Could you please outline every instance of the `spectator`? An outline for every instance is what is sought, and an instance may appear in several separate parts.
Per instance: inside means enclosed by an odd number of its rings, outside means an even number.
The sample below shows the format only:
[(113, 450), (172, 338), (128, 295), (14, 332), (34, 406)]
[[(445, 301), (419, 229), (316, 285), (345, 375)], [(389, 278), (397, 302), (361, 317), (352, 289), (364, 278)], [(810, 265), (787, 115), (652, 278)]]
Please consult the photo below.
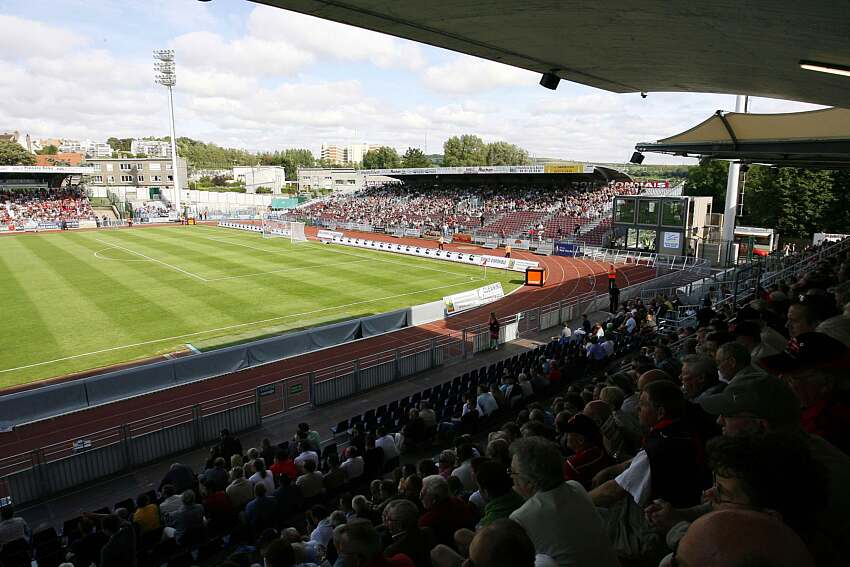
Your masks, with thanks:
[(286, 539), (276, 539), (263, 549), (263, 557), (265, 567), (293, 567), (296, 563), (295, 554), (292, 545)]
[(99, 567), (136, 567), (136, 542), (135, 533), (131, 524), (122, 520), (119, 516), (112, 514), (105, 517), (101, 523), (104, 534), (110, 539), (103, 545), (100, 556)]
[(299, 443), (303, 442), (309, 446), (312, 451), (319, 452), (321, 449), (321, 442), (319, 434), (317, 431), (311, 429), (309, 423), (302, 422), (297, 425), (296, 439)]
[(307, 511), (306, 516), (308, 527), (311, 530), (309, 542), (312, 544), (327, 548), (332, 540), (334, 527), (331, 524), (330, 514), (328, 509), (322, 505), (314, 505)]
[(850, 456), (850, 381), (847, 376), (850, 369), (850, 352), (840, 341), (822, 333), (813, 332), (800, 334), (790, 341), (784, 353), (761, 359), (762, 367), (786, 381), (802, 405), (802, 426), (805, 431), (821, 436)]
[(345, 451), (346, 460), (340, 467), (345, 475), (347, 482), (351, 482), (361, 477), (364, 472), (364, 459), (358, 455), (356, 447), (348, 447)]
[(717, 416), (724, 436), (761, 435), (767, 432), (782, 432), (801, 436), (809, 448), (812, 458), (827, 471), (827, 507), (818, 517), (818, 529), (829, 537), (832, 542), (846, 555), (850, 555), (850, 493), (845, 488), (850, 485), (850, 457), (820, 437), (803, 432), (800, 423), (801, 410), (799, 401), (789, 387), (781, 381), (771, 376), (758, 379), (748, 380), (732, 384), (721, 393), (703, 400), (701, 405), (707, 412)]
[(489, 391), (486, 385), (482, 383), (478, 385), (476, 402), (479, 409), (484, 417), (489, 417), (499, 409), (499, 405), (497, 401)]
[(393, 541), (384, 549), (384, 556), (389, 557), (403, 554), (409, 557), (416, 567), (431, 567), (430, 553), (436, 544), (435, 537), (431, 528), (418, 527), (419, 511), (416, 505), (408, 500), (392, 500), (386, 507), (383, 516), (384, 524)]
[(254, 485), (261, 483), (265, 484), (266, 488), (266, 493), (269, 494), (273, 493), (275, 488), (274, 478), (273, 474), (266, 470), (264, 461), (259, 458), (253, 461), (256, 472), (248, 480)]
[(436, 415), (429, 402), (420, 402), (419, 416), (423, 421), (426, 435), (432, 435), (436, 431), (437, 423), (437, 419)]
[(93, 564), (97, 565), (99, 563), (102, 549), (110, 538), (102, 531), (96, 529), (93, 521), (88, 517), (84, 516), (80, 518), (77, 526), (80, 537), (71, 543), (69, 557), (75, 566), (87, 567)]
[(457, 460), (461, 463), (451, 472), (451, 476), (457, 477), (461, 482), (465, 493), (470, 493), (474, 491), (478, 488), (473, 475), (471, 462), (474, 456), (472, 444), (461, 444), (457, 450)]
[[(231, 435), (228, 429), (222, 429), (220, 433), (220, 440), (217, 449), (217, 454), (226, 460), (224, 461), (229, 461), (232, 455), (242, 455), (242, 446), (239, 440), (231, 436)], [(182, 491), (179, 486), (175, 485), (175, 487), (178, 491)]]
[(509, 519), (500, 519), (478, 531), (469, 546), (469, 553), (470, 565), (477, 567), (534, 567), (535, 563), (535, 545), (522, 527), (516, 522)]
[(714, 360), (705, 355), (687, 355), (683, 360), (681, 372), (682, 389), (687, 399), (697, 403), (705, 397), (721, 392), (727, 384), (719, 380), (718, 370)]
[(433, 529), (437, 542), (454, 548), (454, 534), (459, 528), (473, 528), (475, 512), (471, 505), (450, 495), (448, 483), (441, 475), (432, 475), (421, 480), (423, 485), (420, 497), (426, 512), (419, 518), (419, 526)]
[(253, 500), (254, 494), (253, 484), (244, 477), (244, 470), (240, 465), (231, 469), (231, 482), (227, 487), (225, 492), (231, 503), (233, 509), (237, 511), (241, 511), (249, 501)]
[(737, 567), (747, 565), (762, 565), (774, 567), (814, 567), (815, 563), (800, 538), (790, 529), (777, 520), (763, 513), (747, 510), (722, 510), (702, 517), (693, 524), (681, 541), (675, 555), (677, 565), (708, 567)]
[(743, 380), (765, 375), (763, 371), (751, 365), (750, 353), (745, 346), (737, 342), (727, 342), (717, 348), (715, 356), (719, 377), (722, 382), (730, 383), (734, 380)]
[(226, 463), (225, 459), (221, 457), (217, 457), (214, 461), (214, 467), (205, 471), (203, 476), (208, 486), (215, 491), (220, 490), (224, 490), (227, 486), (229, 482), (229, 475), (226, 467)]
[(334, 544), (345, 567), (414, 567), (414, 563), (409, 557), (402, 553), (386, 558), (382, 553), (379, 537), (373, 526), (368, 521), (358, 520), (353, 520), (335, 528), (333, 538)]
[(181, 496), (182, 507), (171, 515), (171, 526), (174, 530), (174, 538), (178, 545), (183, 545), (190, 539), (194, 542), (199, 542), (199, 532), (204, 528), (204, 514), (203, 507), (195, 502), (195, 493), (189, 490), (182, 493)]
[(500, 388), (496, 383), (492, 383), (489, 388), (491, 396), (495, 399), (498, 405), (499, 409), (505, 409), (507, 406), (507, 401), (504, 394)]
[(158, 488), (161, 492), (166, 484), (173, 485), (175, 491), (179, 493), (193, 488), (195, 479), (193, 470), (187, 465), (179, 463), (174, 463), (161, 481)]
[(564, 460), (563, 471), (564, 479), (577, 481), (587, 490), (592, 489), (592, 481), (595, 475), (605, 468), (613, 464), (612, 460), (603, 447), (602, 436), (596, 423), (590, 418), (583, 414), (577, 414), (568, 421), (565, 427), (567, 447), (575, 453)]
[(304, 474), (298, 477), (296, 484), (305, 499), (311, 499), (321, 495), (324, 491), (323, 475), (316, 470), (317, 466), (315, 461), (307, 458), (304, 462)]
[(590, 492), (596, 506), (609, 507), (628, 495), (638, 507), (643, 507), (653, 500), (664, 499), (679, 507), (692, 506), (699, 502), (702, 491), (707, 485), (707, 469), (701, 459), (700, 442), (692, 432), (685, 418), (686, 404), (681, 390), (672, 383), (662, 379), (650, 383), (642, 390), (640, 404), (640, 424), (649, 430), (643, 448), (630, 462), (625, 470), (614, 479), (606, 482)]
[(182, 508), (182, 500), (181, 495), (176, 493), (175, 489), (172, 485), (168, 484), (163, 486), (162, 491), (162, 495), (163, 499), (159, 506), (162, 521), (165, 525), (170, 526), (172, 525), (172, 515)]
[(340, 467), (340, 461), (337, 452), (333, 452), (327, 456), (327, 462), (329, 469), (323, 476), (324, 490), (329, 493), (333, 493), (344, 485), (346, 480), (345, 472)]
[(150, 497), (146, 494), (142, 494), (137, 497), (136, 504), (136, 509), (133, 515), (133, 522), (138, 526), (140, 534), (144, 534), (161, 528), (161, 521), (159, 509), (155, 504), (150, 502)]
[(8, 543), (22, 538), (29, 541), (30, 535), (30, 531), (26, 521), (22, 518), (14, 514), (15, 510), (11, 504), (0, 508), (0, 547)]
[(393, 461), (401, 455), (393, 436), (389, 434), (384, 426), (377, 427), (377, 437), (375, 441), (375, 446), (381, 448), (383, 452), (383, 459), (387, 462)]
[(511, 514), (510, 518), (520, 524), (531, 539), (537, 553), (551, 556), (560, 567), (590, 565), (602, 567), (620, 565), (605, 532), (603, 525), (587, 493), (578, 482), (564, 482), (562, 459), (556, 445), (544, 439), (533, 437), (516, 441), (511, 447), (512, 457), (511, 473), (515, 489), (526, 501), (522, 506)]
[(750, 354), (751, 361), (755, 364), (761, 359), (767, 356), (778, 354), (780, 351), (775, 350), (770, 344), (762, 341), (762, 326), (756, 321), (741, 321), (735, 325), (735, 328), (732, 334), (736, 341), (746, 347)]
[(525, 501), (513, 489), (513, 483), (505, 468), (501, 463), (486, 459), (476, 465), (476, 477), (479, 487), (479, 494), (483, 507), (483, 514), (478, 526), (485, 526), (499, 519), (508, 518), (512, 512), (522, 506)]
[(280, 485), (273, 495), (277, 505), (277, 516), (280, 518), (287, 518), (296, 511), (303, 509), (304, 499), (302, 491), (298, 486), (294, 485), (288, 476), (282, 476), (280, 480)]
[(662, 345), (657, 345), (654, 350), (655, 367), (674, 377), (679, 375), (681, 371), (681, 364), (674, 358), (671, 350), (668, 346)]
[(287, 451), (279, 448), (275, 453), (274, 462), (269, 469), (275, 477), (279, 478), (283, 475), (289, 476), (290, 480), (296, 480), (298, 475), (297, 468), (293, 460)]
[(407, 424), (405, 424), (402, 430), (402, 446), (403, 450), (408, 450), (420, 445), (425, 441), (426, 435), (426, 428), (425, 423), (418, 410), (412, 407), (409, 412), (409, 419)]
[(294, 459), (294, 463), (297, 469), (302, 471), (306, 469), (306, 461), (313, 461), (317, 469), (319, 462), (319, 457), (317, 453), (311, 449), (309, 443), (303, 442), (298, 444), (299, 452), (298, 456)]
[(364, 460), (364, 476), (368, 479), (373, 479), (378, 477), (383, 473), (384, 467), (384, 452), (382, 448), (376, 446), (376, 440), (374, 436), (370, 434), (366, 436)]

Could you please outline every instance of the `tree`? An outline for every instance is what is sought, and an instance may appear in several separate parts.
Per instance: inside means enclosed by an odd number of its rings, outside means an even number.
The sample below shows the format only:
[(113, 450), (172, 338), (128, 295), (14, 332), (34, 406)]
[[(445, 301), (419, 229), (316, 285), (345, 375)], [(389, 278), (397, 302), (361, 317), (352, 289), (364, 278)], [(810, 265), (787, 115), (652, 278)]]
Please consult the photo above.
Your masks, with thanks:
[(270, 194), (273, 192), (271, 188), (264, 186), (260, 186), (255, 190), (256, 194)]
[(420, 148), (411, 148), (409, 147), (402, 157), (402, 167), (409, 168), (426, 168), (432, 166), (431, 161)]
[(363, 156), (362, 165), (364, 169), (383, 169), (396, 168), (401, 165), (401, 159), (395, 149), (387, 146), (382, 146), (377, 149), (370, 150)]
[(526, 165), (530, 163), (528, 152), (518, 146), (502, 141), (491, 143), (487, 145), (486, 161), (487, 165)]
[(124, 138), (110, 137), (107, 139), (107, 143), (114, 151), (121, 151), (130, 152), (131, 150), (132, 138)]
[(687, 181), (683, 193), (688, 196), (706, 196), (713, 197), (712, 211), (719, 212), (724, 211), (726, 187), (728, 174), (728, 163), (724, 161), (705, 161), (697, 167), (692, 167), (688, 172)]
[(847, 218), (847, 209), (840, 212), (835, 207), (833, 191), (834, 174), (830, 171), (793, 168), (770, 168), (762, 166), (751, 166), (747, 175), (747, 180), (744, 196), (744, 221), (751, 225), (774, 228), (782, 235), (797, 237), (803, 237), (824, 229), (834, 217)]
[(486, 145), (480, 137), (473, 135), (463, 135), (459, 137), (455, 136), (448, 139), (444, 144), (444, 154), (443, 165), (448, 167), (467, 166), (481, 166), (486, 165), (487, 151)]
[(0, 140), (0, 165), (30, 165), (34, 164), (36, 160), (35, 156), (30, 153), (16, 142), (4, 140)]
[(55, 155), (59, 152), (57, 146), (53, 145), (48, 145), (35, 153), (42, 155)]

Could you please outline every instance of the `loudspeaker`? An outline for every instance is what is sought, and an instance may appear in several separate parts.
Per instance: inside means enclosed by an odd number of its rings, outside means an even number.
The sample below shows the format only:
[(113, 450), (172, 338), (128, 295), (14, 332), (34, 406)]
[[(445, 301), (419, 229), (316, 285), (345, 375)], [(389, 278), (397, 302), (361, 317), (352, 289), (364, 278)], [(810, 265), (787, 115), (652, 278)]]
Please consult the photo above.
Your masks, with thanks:
[(641, 153), (636, 151), (632, 155), (630, 161), (630, 163), (641, 165), (646, 157)]
[(551, 90), (556, 90), (558, 86), (561, 79), (556, 75), (552, 73), (544, 73), (541, 78), (539, 84), (544, 87)]

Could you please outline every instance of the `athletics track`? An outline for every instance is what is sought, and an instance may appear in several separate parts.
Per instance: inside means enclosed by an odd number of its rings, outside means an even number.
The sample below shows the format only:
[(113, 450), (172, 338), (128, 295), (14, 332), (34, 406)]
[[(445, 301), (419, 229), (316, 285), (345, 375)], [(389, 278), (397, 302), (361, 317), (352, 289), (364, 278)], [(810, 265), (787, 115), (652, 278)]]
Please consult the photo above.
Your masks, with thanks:
[[(550, 304), (585, 293), (593, 289), (604, 290), (607, 286), (607, 266), (592, 260), (554, 256), (537, 256), (526, 252), (514, 251), (513, 257), (539, 261), (548, 271), (548, 279), (544, 288), (522, 287), (502, 300), (453, 317), (417, 327), (412, 327), (237, 372), (48, 419), (19, 427), (10, 432), (0, 434), (0, 459), (24, 453), (68, 440), (89, 438), (95, 433), (138, 421), (154, 422), (161, 415), (164, 422), (185, 420), (181, 412), (179, 417), (175, 411), (213, 400), (236, 396), (264, 384), (354, 360), (360, 357), (410, 345), (423, 340), (448, 335), (457, 335), (463, 328), (486, 323), (491, 310), (502, 316)], [(621, 288), (653, 278), (656, 271), (644, 266), (618, 266), (618, 284)], [(436, 248), (436, 241), (410, 238), (396, 238), (388, 235), (347, 231), (345, 235)], [(474, 245), (464, 243), (445, 245), (450, 250), (469, 252)], [(308, 237), (315, 238), (316, 228), (307, 228)], [(489, 250), (488, 254), (501, 255), (502, 250)]]

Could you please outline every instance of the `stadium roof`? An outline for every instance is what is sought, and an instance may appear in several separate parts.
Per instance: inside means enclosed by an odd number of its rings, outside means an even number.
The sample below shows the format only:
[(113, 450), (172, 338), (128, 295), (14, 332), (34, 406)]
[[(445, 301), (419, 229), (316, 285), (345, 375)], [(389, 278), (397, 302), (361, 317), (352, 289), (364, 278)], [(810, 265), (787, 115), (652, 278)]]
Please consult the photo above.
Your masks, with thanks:
[(542, 183), (559, 183), (566, 175), (569, 181), (596, 181), (606, 183), (610, 181), (632, 181), (627, 174), (612, 168), (601, 166), (577, 163), (519, 166), (479, 166), (457, 167), (404, 168), (361, 170), (364, 176), (380, 176), (394, 178), (409, 182), (431, 182), (441, 177), (445, 180), (467, 184), (484, 184), (494, 182), (504, 182), (521, 183), (525, 182)]
[(717, 113), (699, 124), (679, 134), (651, 143), (642, 143), (635, 145), (638, 151), (739, 161), (743, 163), (760, 163), (781, 166), (834, 168), (850, 168), (850, 110), (839, 108), (821, 110), (783, 114), (765, 114)]
[(794, 1), (790, 0), (719, 0), (699, 3), (647, 0), (637, 3), (609, 0), (592, 2), (536, 0), (492, 0), (488, 2), (445, 0), (252, 0), (261, 3), (377, 31), (543, 73), (550, 72), (568, 80), (618, 93), (675, 91), (744, 94), (850, 107), (850, 77), (806, 71), (799, 66), (805, 60), (850, 67), (850, 12), (845, 3), (835, 0)]

